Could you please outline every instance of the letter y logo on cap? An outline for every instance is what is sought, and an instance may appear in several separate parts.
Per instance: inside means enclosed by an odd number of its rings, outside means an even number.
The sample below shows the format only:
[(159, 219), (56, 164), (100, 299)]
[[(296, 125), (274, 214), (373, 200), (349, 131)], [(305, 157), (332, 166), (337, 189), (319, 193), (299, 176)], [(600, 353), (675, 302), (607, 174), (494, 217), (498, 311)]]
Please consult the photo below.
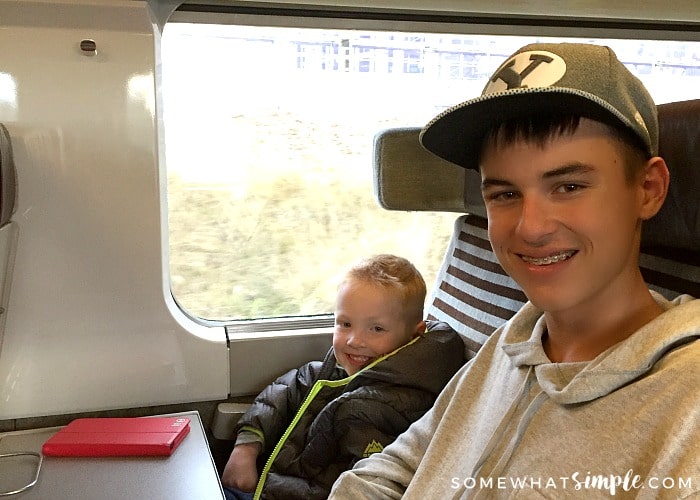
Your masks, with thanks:
[(562, 78), (566, 72), (566, 63), (561, 57), (550, 52), (540, 51), (527, 51), (515, 55), (507, 60), (494, 74), (481, 94), (483, 95), (521, 88), (550, 87)]

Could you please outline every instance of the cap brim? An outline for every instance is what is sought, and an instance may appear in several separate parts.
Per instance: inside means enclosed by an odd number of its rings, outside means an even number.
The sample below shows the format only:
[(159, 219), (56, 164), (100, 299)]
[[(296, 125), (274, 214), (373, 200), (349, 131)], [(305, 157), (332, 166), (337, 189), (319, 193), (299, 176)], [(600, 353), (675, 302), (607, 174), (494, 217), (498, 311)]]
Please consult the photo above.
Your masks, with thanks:
[(510, 92), (492, 94), (476, 98), (454, 106), (436, 117), (422, 130), (419, 138), (422, 145), (429, 151), (446, 160), (463, 167), (478, 170), (479, 157), (484, 139), (488, 131), (503, 122), (530, 116), (543, 115), (570, 114), (574, 109), (576, 115), (592, 119), (618, 127), (629, 127), (625, 120), (611, 110), (606, 109), (600, 101), (577, 90), (558, 87), (533, 89), (520, 89)]

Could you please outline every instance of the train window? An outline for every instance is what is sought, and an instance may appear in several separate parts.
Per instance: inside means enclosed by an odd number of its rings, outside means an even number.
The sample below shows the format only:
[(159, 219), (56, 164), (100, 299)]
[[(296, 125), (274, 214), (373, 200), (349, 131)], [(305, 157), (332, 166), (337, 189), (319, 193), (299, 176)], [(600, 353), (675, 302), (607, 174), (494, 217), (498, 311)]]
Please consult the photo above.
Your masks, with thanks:
[[(544, 37), (467, 35), (176, 23), (168, 23), (162, 37), (163, 111), (168, 188), (170, 278), (172, 293), (182, 308), (195, 317), (218, 320), (232, 320), (327, 315), (332, 312), (338, 274), (348, 263), (371, 253), (392, 252), (408, 257), (421, 269), (430, 287), (442, 259), (456, 214), (389, 212), (378, 207), (373, 197), (371, 163), (372, 136), (382, 128), (422, 125), (441, 109), (478, 94), (496, 65), (521, 45)], [(586, 39), (612, 46), (624, 62), (645, 81), (658, 103), (695, 98), (700, 87), (700, 42)]]

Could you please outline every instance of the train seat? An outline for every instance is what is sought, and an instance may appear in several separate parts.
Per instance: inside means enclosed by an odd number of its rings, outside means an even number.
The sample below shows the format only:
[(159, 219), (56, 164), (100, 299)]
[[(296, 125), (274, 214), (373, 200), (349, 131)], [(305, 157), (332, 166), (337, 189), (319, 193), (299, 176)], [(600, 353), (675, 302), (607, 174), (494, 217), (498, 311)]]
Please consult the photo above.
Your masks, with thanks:
[[(479, 174), (451, 164), (424, 150), (417, 140), (421, 128), (399, 128), (382, 131), (374, 137), (374, 187), (376, 200), (384, 209), (410, 211), (440, 211), (463, 213), (455, 221), (453, 233), (434, 287), (430, 296), (427, 317), (448, 322), (463, 336), (467, 357), (472, 357), (492, 332), (515, 313), (527, 299), (520, 288), (500, 267), (488, 241), (485, 208), (481, 199)], [(671, 174), (668, 197), (661, 211), (643, 227), (640, 267), (649, 286), (669, 298), (685, 293), (700, 298), (700, 204), (697, 197), (700, 192), (700, 100), (658, 105), (660, 130), (660, 153), (667, 161)]]
[(7, 312), (18, 233), (17, 223), (11, 220), (16, 208), (17, 184), (17, 176), (13, 156), (10, 136), (5, 126), (0, 123), (0, 348), (2, 347), (2, 343)]

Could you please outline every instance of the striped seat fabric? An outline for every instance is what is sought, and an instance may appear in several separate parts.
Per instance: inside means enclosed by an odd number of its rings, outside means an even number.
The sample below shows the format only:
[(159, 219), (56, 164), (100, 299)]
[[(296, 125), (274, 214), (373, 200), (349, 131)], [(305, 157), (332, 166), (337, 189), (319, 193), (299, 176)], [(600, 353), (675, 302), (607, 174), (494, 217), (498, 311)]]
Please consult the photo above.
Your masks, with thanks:
[(492, 332), (512, 316), (527, 300), (523, 292), (513, 279), (508, 276), (499, 264), (488, 240), (486, 219), (476, 215), (462, 215), (455, 222), (453, 234), (429, 302), (427, 318), (446, 322), (462, 335), (468, 359), (474, 355)]

